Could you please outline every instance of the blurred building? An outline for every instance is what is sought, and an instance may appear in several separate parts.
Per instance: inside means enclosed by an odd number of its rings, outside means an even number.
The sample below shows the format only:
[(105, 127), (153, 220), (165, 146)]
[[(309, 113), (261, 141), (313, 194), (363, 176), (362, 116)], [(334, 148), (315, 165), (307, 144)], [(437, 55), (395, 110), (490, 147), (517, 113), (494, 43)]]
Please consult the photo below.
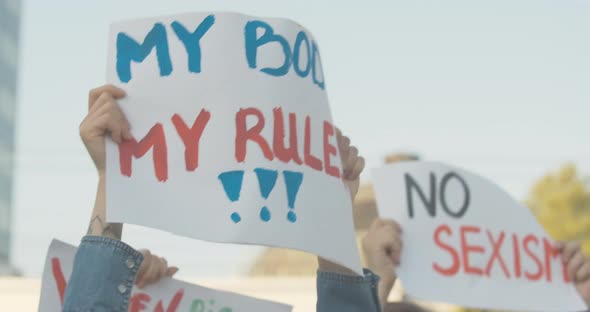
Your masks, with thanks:
[(11, 203), (15, 139), (14, 135), (17, 81), (18, 46), (21, 5), (21, 0), (0, 0), (0, 275), (10, 273), (10, 261)]

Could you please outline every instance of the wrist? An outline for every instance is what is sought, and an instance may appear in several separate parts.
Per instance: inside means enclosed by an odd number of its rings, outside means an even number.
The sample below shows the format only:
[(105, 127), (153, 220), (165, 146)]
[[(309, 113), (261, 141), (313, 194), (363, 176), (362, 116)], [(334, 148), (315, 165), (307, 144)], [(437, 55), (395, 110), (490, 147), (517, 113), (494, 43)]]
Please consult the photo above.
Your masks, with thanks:
[[(380, 280), (392, 283), (396, 280), (395, 268), (390, 264), (385, 264), (384, 261), (372, 261), (370, 256), (365, 263), (365, 267), (380, 277)], [(372, 254), (369, 252), (365, 251), (366, 254)]]
[(391, 270), (374, 270), (370, 268), (375, 274), (379, 275), (381, 281), (385, 284), (392, 285), (395, 283), (396, 277), (397, 276), (393, 275)]
[(392, 291), (393, 287), (393, 285), (389, 286), (385, 286), (381, 281), (378, 286), (377, 293), (380, 302), (383, 309), (386, 306), (389, 301), (389, 297)]
[(380, 279), (378, 287), (378, 296), (383, 306), (386, 303), (396, 281), (396, 277), (390, 273), (392, 271), (386, 271), (380, 270), (382, 271), (376, 270), (375, 274), (379, 275)]

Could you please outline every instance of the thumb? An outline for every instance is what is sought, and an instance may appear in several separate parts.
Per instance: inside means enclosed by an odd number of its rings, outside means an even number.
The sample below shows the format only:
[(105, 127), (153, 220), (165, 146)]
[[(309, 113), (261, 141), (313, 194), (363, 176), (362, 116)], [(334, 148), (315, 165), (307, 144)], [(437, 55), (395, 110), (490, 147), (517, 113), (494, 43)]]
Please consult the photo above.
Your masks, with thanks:
[(179, 269), (180, 268), (176, 267), (172, 266), (173, 267), (169, 267), (166, 272), (166, 276), (171, 277), (177, 273)]

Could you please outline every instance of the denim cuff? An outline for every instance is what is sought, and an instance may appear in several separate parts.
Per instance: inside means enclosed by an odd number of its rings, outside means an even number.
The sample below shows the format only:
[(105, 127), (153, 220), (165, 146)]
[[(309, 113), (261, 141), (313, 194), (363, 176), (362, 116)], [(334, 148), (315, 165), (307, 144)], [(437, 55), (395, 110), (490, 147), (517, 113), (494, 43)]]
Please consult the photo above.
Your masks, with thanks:
[(317, 295), (318, 299), (316, 307), (318, 312), (355, 312), (359, 311), (370, 312), (380, 312), (381, 310), (378, 294), (378, 290), (379, 276), (369, 270), (365, 269), (363, 276), (359, 276), (343, 274), (332, 272), (318, 271), (317, 276)]
[(75, 257), (72, 271), (64, 299), (63, 311), (97, 311), (102, 309), (106, 311), (116, 311), (127, 312), (132, 289), (139, 269), (143, 260), (143, 255), (128, 245), (119, 240), (100, 236), (84, 236)]
[(110, 246), (122, 252), (127, 256), (132, 258), (138, 262), (143, 262), (143, 255), (132, 247), (123, 242), (123, 241), (107, 237), (101, 236), (93, 236), (87, 235), (82, 238), (81, 242), (81, 246), (85, 244), (94, 245), (98, 247), (104, 246), (106, 247)]
[(344, 285), (350, 286), (357, 285), (361, 286), (372, 285), (378, 285), (380, 278), (378, 275), (374, 274), (371, 270), (367, 269), (363, 269), (364, 276), (356, 276), (337, 273), (333, 272), (319, 271), (317, 273), (318, 280), (322, 281), (331, 282), (335, 282)]

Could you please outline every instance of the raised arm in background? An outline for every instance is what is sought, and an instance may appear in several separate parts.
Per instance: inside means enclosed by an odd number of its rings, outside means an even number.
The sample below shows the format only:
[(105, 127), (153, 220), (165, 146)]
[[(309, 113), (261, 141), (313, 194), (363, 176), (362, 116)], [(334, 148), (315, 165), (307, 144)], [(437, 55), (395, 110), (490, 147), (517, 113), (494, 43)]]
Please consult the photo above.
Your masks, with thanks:
[(401, 235), (402, 231), (400, 225), (393, 220), (381, 219), (378, 218), (373, 221), (362, 240), (362, 248), (364, 253), (367, 268), (379, 275), (380, 279), (379, 284), (378, 291), (380, 302), (382, 307), (386, 306), (387, 300), (396, 280), (394, 268), (400, 264), (400, 259), (402, 247)]
[[(379, 277), (367, 270), (363, 276), (358, 275), (352, 271), (346, 268), (322, 258), (318, 256), (318, 264), (319, 268), (317, 280), (317, 312), (351, 312), (355, 311), (372, 312), (380, 312), (380, 306), (377, 292), (377, 288)], [(359, 178), (365, 164), (363, 158), (359, 156), (358, 149), (350, 144), (350, 139), (337, 131), (337, 139), (343, 167), (343, 179), (350, 192), (352, 201), (357, 194), (359, 187)], [(343, 213), (353, 213), (350, 211), (343, 211)]]

